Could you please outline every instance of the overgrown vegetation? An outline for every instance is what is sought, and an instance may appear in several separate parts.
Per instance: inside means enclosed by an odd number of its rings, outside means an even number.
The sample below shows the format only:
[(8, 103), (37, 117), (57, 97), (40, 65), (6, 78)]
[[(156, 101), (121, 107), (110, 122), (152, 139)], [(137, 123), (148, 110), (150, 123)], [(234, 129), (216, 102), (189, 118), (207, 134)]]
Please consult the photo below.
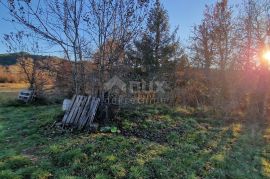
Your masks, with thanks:
[[(16, 90), (0, 91), (0, 178), (137, 178), (270, 178), (270, 153), (269, 98), (270, 84), (269, 78), (270, 52), (269, 3), (265, 0), (244, 0), (236, 7), (232, 7), (227, 0), (222, 0), (206, 6), (201, 23), (195, 26), (188, 48), (184, 48), (177, 37), (179, 31), (170, 29), (168, 12), (159, 0), (152, 1), (122, 0), (78, 0), (74, 1), (42, 0), (37, 4), (32, 1), (9, 0), (0, 2), (9, 12), (10, 20), (25, 30), (3, 35), (8, 52), (26, 51), (30, 53), (18, 53), (0, 56), (0, 79), (0, 83), (11, 83), (26, 82), (30, 90), (34, 91), (35, 100), (39, 100), (36, 104), (30, 103), (24, 104), (15, 100)], [(91, 133), (73, 130), (72, 125), (73, 121), (69, 120), (70, 128), (64, 128), (59, 121), (64, 117), (60, 106), (52, 101), (62, 101), (62, 97), (70, 97), (75, 94), (100, 98), (100, 109), (96, 116), (100, 124), (92, 124), (96, 131)], [(75, 109), (70, 112), (75, 121), (86, 119), (84, 115), (94, 116), (92, 109), (95, 103), (83, 100), (79, 96), (74, 103)], [(28, 55), (42, 53), (42, 47), (49, 50), (58, 49), (50, 53), (57, 53), (63, 57), (43, 60), (43, 56)], [(120, 98), (120, 105), (114, 108), (112, 104)], [(148, 105), (161, 100), (164, 105)]]
[[(265, 178), (270, 177), (270, 158), (268, 154), (270, 150), (270, 131), (268, 126), (263, 124), (250, 124), (237, 122), (231, 123), (213, 119), (194, 117), (192, 110), (179, 108), (172, 109), (164, 106), (139, 106), (132, 109), (121, 109), (119, 116), (113, 123), (120, 128), (121, 133), (106, 133), (98, 132), (94, 134), (84, 133), (77, 134), (62, 132), (50, 127), (61, 112), (59, 105), (39, 106), (15, 106), (2, 104), (0, 111), (0, 178), (103, 178), (194, 178), (198, 177), (207, 178)], [(1, 93), (1, 99), (7, 94)], [(10, 94), (10, 98), (15, 97)]]
[[(41, 63), (24, 54), (20, 54), (19, 62), (21, 69), (20, 75), (15, 75), (22, 77), (39, 96), (47, 96), (45, 86), (51, 86), (56, 94), (70, 97), (74, 94), (79, 95), (91, 95), (99, 97), (103, 103), (105, 97), (123, 96), (127, 98), (148, 100), (166, 97), (171, 105), (180, 105), (204, 108), (210, 107), (225, 118), (239, 118), (256, 112), (259, 119), (266, 119), (269, 94), (269, 61), (270, 55), (269, 3), (265, 0), (241, 0), (234, 8), (228, 0), (223, 0), (206, 5), (203, 13), (201, 22), (194, 26), (194, 30), (186, 49), (181, 43), (178, 35), (182, 35), (179, 29), (171, 30), (169, 14), (160, 0), (151, 1), (121, 0), (104, 1), (100, 0), (54, 1), (43, 1), (37, 7), (31, 1), (15, 1), (1, 2), (10, 12), (10, 19), (26, 30), (4, 34), (4, 42), (10, 52), (26, 51), (30, 53), (39, 54), (42, 47), (54, 45), (64, 60), (47, 63)], [(115, 95), (113, 90), (107, 89), (105, 84), (116, 75), (126, 83), (130, 82), (129, 89), (125, 89), (122, 94)], [(1, 70), (8, 73), (0, 74), (0, 81), (7, 81), (11, 70), (5, 68)], [(242, 116), (235, 114), (240, 108)], [(165, 88), (160, 91), (157, 90), (160, 85)], [(73, 14), (74, 16), (69, 16), (65, 14)]]

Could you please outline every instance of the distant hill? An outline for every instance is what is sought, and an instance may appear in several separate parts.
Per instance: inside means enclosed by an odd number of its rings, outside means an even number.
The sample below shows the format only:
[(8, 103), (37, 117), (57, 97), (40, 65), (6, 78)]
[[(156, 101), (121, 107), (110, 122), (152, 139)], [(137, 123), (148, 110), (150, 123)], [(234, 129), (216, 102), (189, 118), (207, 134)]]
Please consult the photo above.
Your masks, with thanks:
[(22, 56), (23, 55), (28, 56), (36, 60), (41, 60), (51, 58), (50, 56), (34, 55), (29, 54), (24, 52), (19, 52), (21, 53), (12, 53), (4, 54), (0, 54), (0, 65), (4, 66), (8, 66), (16, 64), (17, 62), (18, 57)]

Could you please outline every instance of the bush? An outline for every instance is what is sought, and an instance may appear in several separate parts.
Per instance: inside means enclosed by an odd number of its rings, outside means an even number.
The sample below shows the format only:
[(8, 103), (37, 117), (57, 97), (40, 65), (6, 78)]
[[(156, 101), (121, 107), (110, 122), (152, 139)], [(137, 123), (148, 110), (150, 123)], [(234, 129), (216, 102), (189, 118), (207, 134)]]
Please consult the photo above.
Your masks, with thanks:
[(31, 161), (27, 158), (19, 155), (17, 156), (13, 156), (7, 159), (6, 162), (5, 166), (8, 168), (12, 169), (16, 169), (25, 167), (31, 164)]
[(15, 173), (10, 170), (4, 170), (0, 171), (0, 178), (5, 179), (20, 179), (21, 177)]

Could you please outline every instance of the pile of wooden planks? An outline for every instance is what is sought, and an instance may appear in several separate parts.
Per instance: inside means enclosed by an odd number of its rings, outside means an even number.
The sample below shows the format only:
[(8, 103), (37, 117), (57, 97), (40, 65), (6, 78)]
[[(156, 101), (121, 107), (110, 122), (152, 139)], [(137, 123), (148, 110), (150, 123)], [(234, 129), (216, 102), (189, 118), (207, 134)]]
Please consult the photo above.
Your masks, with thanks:
[(72, 99), (71, 103), (62, 120), (63, 126), (70, 126), (74, 128), (76, 128), (80, 130), (84, 128), (89, 128), (93, 122), (100, 102), (100, 99), (95, 97), (75, 95)]

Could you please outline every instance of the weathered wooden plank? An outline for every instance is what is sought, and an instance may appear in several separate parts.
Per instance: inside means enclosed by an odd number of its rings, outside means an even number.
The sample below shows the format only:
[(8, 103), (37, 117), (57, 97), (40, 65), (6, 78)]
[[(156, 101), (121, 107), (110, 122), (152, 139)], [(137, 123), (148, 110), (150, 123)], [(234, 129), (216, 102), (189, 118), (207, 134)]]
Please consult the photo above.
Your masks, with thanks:
[(75, 106), (76, 106), (79, 99), (79, 96), (77, 95), (73, 105), (72, 108), (71, 108), (66, 120), (66, 124), (70, 124), (70, 121), (72, 116), (74, 112)]
[(70, 123), (75, 125), (75, 121), (77, 117), (77, 115), (81, 115), (79, 113), (80, 104), (81, 105), (84, 98), (83, 96), (79, 96), (79, 99), (74, 109), (74, 112), (71, 118), (71, 119)]
[(93, 105), (91, 108), (87, 121), (86, 126), (90, 126), (93, 121), (96, 114), (96, 112), (98, 108), (100, 100), (99, 98), (95, 98)]
[(89, 106), (87, 110), (83, 124), (81, 127), (82, 128), (84, 128), (87, 124), (89, 120), (89, 116), (91, 116), (91, 112), (93, 108), (95, 103), (95, 99), (97, 98), (93, 97)]
[(85, 117), (85, 123), (83, 127), (87, 125), (89, 120), (89, 116), (91, 116), (91, 112), (95, 102), (95, 98), (93, 97), (91, 101), (90, 107), (89, 107)]
[(88, 127), (89, 126), (92, 124), (96, 114), (97, 108), (98, 110), (99, 103), (99, 99), (96, 99), (93, 107), (91, 113), (88, 123)]
[(85, 105), (87, 101), (88, 97), (84, 96), (83, 96), (81, 101), (79, 105), (77, 111), (78, 109), (77, 115), (74, 120), (74, 122), (73, 122), (76, 127), (78, 126), (78, 122), (80, 119), (83, 111), (85, 107)]
[(100, 101), (100, 99), (96, 98), (95, 105), (92, 113), (92, 117), (91, 115), (89, 126), (90, 125), (92, 124), (95, 117), (96, 113), (97, 112)]
[(66, 112), (62, 120), (64, 125), (66, 124), (70, 124), (77, 128), (81, 130), (82, 129), (86, 126), (90, 126), (94, 119), (100, 100), (101, 99), (89, 96), (73, 96), (72, 101), (72, 102), (69, 108)]
[(84, 126), (86, 122), (86, 118), (87, 120), (86, 116), (88, 111), (91, 106), (91, 103), (93, 99), (90, 95), (89, 97), (88, 95), (87, 102), (81, 116), (81, 120), (80, 118), (78, 125), (78, 129), (81, 130)]
[(72, 109), (77, 97), (75, 94), (72, 99), (71, 105), (69, 107), (67, 111), (66, 111), (62, 121), (63, 124), (65, 125), (67, 121), (67, 119)]
[(74, 116), (75, 114), (76, 116), (76, 112), (78, 111), (76, 111), (79, 100), (80, 102), (81, 96), (78, 95), (75, 102), (69, 115), (67, 120), (67, 124), (72, 124)]

